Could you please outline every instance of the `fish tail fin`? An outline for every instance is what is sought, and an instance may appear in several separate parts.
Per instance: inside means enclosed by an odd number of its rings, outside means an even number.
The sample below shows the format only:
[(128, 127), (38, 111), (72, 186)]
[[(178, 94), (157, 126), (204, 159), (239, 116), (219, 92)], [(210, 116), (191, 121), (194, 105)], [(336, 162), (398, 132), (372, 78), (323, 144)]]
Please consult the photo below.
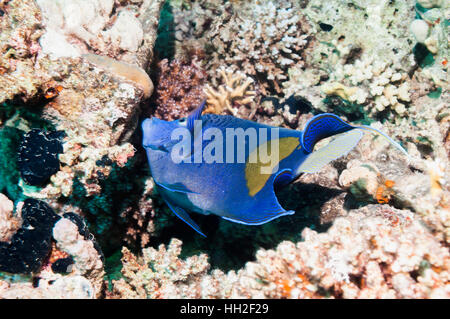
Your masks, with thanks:
[[(327, 164), (336, 159), (346, 154), (356, 146), (361, 138), (363, 133), (360, 131), (371, 131), (385, 138), (394, 146), (407, 156), (409, 161), (411, 158), (404, 148), (383, 132), (372, 127), (363, 125), (359, 126), (354, 126), (347, 123), (334, 114), (328, 113), (323, 113), (315, 116), (308, 122), (303, 132), (301, 139), (302, 146), (305, 152), (310, 153), (300, 165), (296, 172), (297, 174), (302, 173), (313, 173), (318, 171)], [(338, 134), (340, 135), (327, 145), (314, 152), (314, 146), (319, 140)]]
[(307, 156), (305, 160), (301, 163), (296, 172), (296, 175), (303, 173), (314, 173), (319, 171), (326, 165), (336, 159), (347, 154), (349, 152), (357, 145), (364, 133), (359, 130), (353, 130), (339, 135), (333, 140), (325, 146), (313, 152)]
[(301, 140), (302, 146), (305, 151), (309, 153), (312, 153), (315, 144), (322, 139), (328, 137), (355, 129), (360, 129), (366, 131), (370, 131), (382, 136), (391, 144), (407, 156), (408, 160), (412, 160), (410, 156), (402, 146), (380, 130), (365, 125), (355, 126), (348, 124), (336, 115), (331, 113), (324, 113), (314, 116), (306, 125)]
[(403, 147), (397, 142), (393, 140), (393, 139), (383, 132), (379, 130), (369, 126), (363, 125), (359, 125), (361, 126), (354, 126), (354, 128), (361, 129), (361, 130), (370, 131), (379, 135), (385, 138), (388, 142), (399, 150), (404, 154), (405, 154), (409, 161), (410, 159), (411, 161), (411, 157)]
[(331, 113), (325, 113), (314, 116), (312, 119), (310, 119), (306, 125), (302, 135), (301, 140), (302, 147), (306, 152), (311, 153), (313, 152), (314, 146), (317, 142), (325, 138), (352, 130), (354, 127), (344, 121), (336, 115)]

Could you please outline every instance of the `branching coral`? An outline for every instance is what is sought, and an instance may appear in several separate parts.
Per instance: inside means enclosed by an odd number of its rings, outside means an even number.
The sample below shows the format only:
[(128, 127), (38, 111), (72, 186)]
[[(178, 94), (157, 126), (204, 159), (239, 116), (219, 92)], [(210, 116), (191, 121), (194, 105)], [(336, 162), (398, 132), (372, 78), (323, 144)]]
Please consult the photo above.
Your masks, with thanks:
[[(450, 202), (449, 179), (450, 124), (448, 110), (448, 5), (442, 0), (370, 1), (217, 0), (167, 1), (160, 21), (158, 55), (176, 58), (153, 63), (153, 51), (162, 0), (13, 0), (0, 2), (0, 193), (0, 230), (0, 298), (102, 298), (105, 275), (103, 254), (87, 227), (91, 228), (108, 256), (119, 256), (122, 244), (122, 278), (113, 282), (108, 298), (420, 298), (435, 297), (450, 298), (449, 283)], [(299, 129), (319, 110), (346, 115), (349, 121), (364, 120), (401, 142), (413, 159), (408, 163), (382, 139), (367, 134), (353, 151), (323, 168), (319, 173), (302, 176), (277, 195), (283, 207), (297, 211), (295, 215), (256, 227), (234, 224), (208, 216), (197, 216), (200, 222), (211, 225), (209, 239), (200, 243), (195, 234), (182, 234), (185, 245), (181, 254), (181, 241), (173, 238), (168, 245), (149, 249), (184, 230), (185, 225), (171, 227), (176, 219), (159, 197), (138, 143), (141, 101), (151, 96), (154, 87), (146, 71), (154, 77), (156, 89), (144, 116), (156, 116), (170, 121), (185, 116), (206, 99), (208, 113), (228, 113), (257, 122)], [(30, 139), (36, 129), (65, 131), (61, 152), (52, 152), (52, 164), (41, 171), (36, 163), (42, 159), (41, 139)], [(19, 168), (38, 176), (37, 187), (27, 185), (31, 178), (19, 178)], [(22, 144), (19, 165), (15, 161), (21, 135), (30, 142)], [(143, 254), (130, 253), (140, 245)], [(373, 123), (374, 116), (383, 123)]]
[(204, 111), (204, 113), (209, 113), (220, 114), (226, 110), (235, 116), (238, 112), (232, 107), (235, 105), (237, 106), (249, 104), (255, 100), (256, 96), (256, 91), (252, 91), (248, 89), (249, 87), (254, 81), (241, 72), (234, 72), (228, 69), (220, 69), (219, 72), (223, 80), (224, 84), (220, 86), (216, 91), (210, 85), (206, 85), (205, 90), (208, 106)]
[[(327, 83), (322, 86), (322, 91), (328, 95), (337, 95), (352, 103), (365, 104), (366, 113), (375, 113), (390, 108), (400, 115), (404, 115), (406, 111), (406, 106), (411, 100), (410, 98), (408, 77), (407, 73), (396, 72), (385, 63), (381, 63), (367, 59), (363, 60), (356, 60), (354, 64), (338, 65), (331, 77), (331, 81), (337, 81)], [(347, 84), (348, 86), (342, 84)]]
[[(365, 114), (375, 114), (388, 109), (403, 116), (411, 102), (411, 87), (410, 78), (414, 70), (413, 38), (407, 29), (409, 23), (414, 17), (413, 0), (405, 2), (386, 2), (372, 1), (353, 3), (345, 3), (334, 1), (326, 3), (314, 0), (309, 2), (303, 12), (315, 29), (315, 42), (307, 49), (305, 61), (310, 67), (305, 70), (296, 66), (289, 69), (289, 80), (284, 83), (284, 91), (286, 95), (296, 94), (307, 97), (321, 111), (336, 111), (331, 108), (327, 108), (321, 100), (327, 96), (336, 95), (353, 104), (358, 105)], [(347, 107), (347, 115), (355, 111), (351, 108)]]
[(212, 58), (207, 67), (213, 72), (220, 66), (225, 65), (235, 70), (240, 70), (249, 75), (255, 76), (264, 94), (272, 91), (281, 93), (281, 82), (287, 79), (287, 70), (295, 65), (303, 65), (302, 53), (308, 42), (308, 27), (306, 21), (302, 20), (297, 9), (289, 1), (263, 1), (255, 2), (243, 2), (236, 4), (230, 8), (233, 13), (226, 13), (223, 18), (216, 20), (213, 24), (212, 29), (208, 36), (213, 45)]
[(196, 288), (202, 276), (204, 276), (209, 267), (206, 255), (194, 256), (187, 259), (185, 261), (178, 259), (181, 249), (181, 240), (173, 239), (167, 248), (162, 244), (158, 250), (148, 248), (143, 250), (143, 259), (139, 260), (126, 248), (122, 248), (122, 260), (126, 266), (122, 270), (122, 274), (127, 279), (121, 279), (117, 281), (113, 281), (114, 285), (113, 295), (123, 298), (173, 298), (177, 296), (191, 297), (192, 298), (196, 296)]
[[(394, 210), (385, 206), (369, 206), (346, 217), (338, 218), (327, 233), (319, 234), (308, 229), (303, 230), (304, 241), (296, 244), (285, 242), (279, 245), (275, 251), (260, 251), (257, 255), (257, 262), (248, 264), (241, 275), (249, 285), (240, 290), (241, 294), (249, 296), (282, 297), (299, 298), (324, 296), (351, 298), (389, 298), (448, 297), (445, 283), (449, 273), (449, 253), (409, 212)], [(259, 280), (260, 283), (252, 287), (250, 282)]]

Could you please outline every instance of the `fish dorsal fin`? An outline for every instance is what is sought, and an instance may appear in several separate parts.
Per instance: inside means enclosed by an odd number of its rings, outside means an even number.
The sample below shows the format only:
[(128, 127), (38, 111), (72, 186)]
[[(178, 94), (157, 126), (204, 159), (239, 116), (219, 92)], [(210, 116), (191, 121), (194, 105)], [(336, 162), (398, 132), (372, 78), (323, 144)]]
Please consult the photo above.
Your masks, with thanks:
[(195, 121), (200, 119), (201, 116), (206, 103), (206, 100), (204, 100), (196, 109), (191, 112), (187, 119), (187, 128), (191, 131), (193, 132), (194, 130)]
[(247, 225), (260, 225), (268, 222), (282, 216), (295, 214), (293, 210), (287, 211), (280, 205), (274, 191), (273, 182), (277, 180), (277, 177), (285, 174), (291, 174), (290, 170), (283, 170), (273, 177), (271, 185), (267, 185), (262, 191), (257, 194), (255, 200), (244, 202), (239, 205), (236, 205), (236, 212), (228, 216), (221, 216), (225, 219), (234, 222)]
[(309, 120), (304, 129), (301, 141), (303, 149), (310, 154), (312, 152), (316, 143), (320, 140), (337, 134), (346, 132), (355, 128), (345, 122), (337, 116), (333, 114), (329, 113), (323, 113), (315, 116)]
[(338, 158), (346, 154), (350, 151), (356, 146), (364, 133), (357, 129), (353, 130), (345, 133), (338, 136), (332, 141), (330, 143), (309, 155), (300, 166), (297, 171), (297, 174), (304, 173), (313, 173), (317, 172), (322, 169), (325, 165)]

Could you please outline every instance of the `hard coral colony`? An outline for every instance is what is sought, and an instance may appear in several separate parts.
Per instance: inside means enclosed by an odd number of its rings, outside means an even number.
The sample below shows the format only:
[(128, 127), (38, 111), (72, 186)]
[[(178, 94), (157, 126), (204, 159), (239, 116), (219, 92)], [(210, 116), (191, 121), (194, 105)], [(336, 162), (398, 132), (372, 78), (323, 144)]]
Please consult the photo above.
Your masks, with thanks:
[[(447, 1), (415, 0), (398, 1), (320, 0), (299, 1), (153, 0), (12, 0), (0, 2), (0, 298), (450, 298), (450, 188), (449, 184), (450, 124), (448, 81), (448, 25), (450, 9)], [(239, 139), (230, 150), (217, 142), (231, 129), (243, 133), (245, 149), (239, 162)], [(173, 150), (181, 145), (171, 137), (173, 131), (187, 133), (186, 148), (178, 148), (179, 163), (174, 163)], [(274, 162), (249, 160), (263, 151), (279, 155)], [(233, 164), (226, 161), (228, 152), (235, 155)], [(270, 132), (265, 137), (259, 134), (263, 128)], [(257, 132), (253, 145), (250, 131)], [(200, 145), (196, 133), (203, 133)]]

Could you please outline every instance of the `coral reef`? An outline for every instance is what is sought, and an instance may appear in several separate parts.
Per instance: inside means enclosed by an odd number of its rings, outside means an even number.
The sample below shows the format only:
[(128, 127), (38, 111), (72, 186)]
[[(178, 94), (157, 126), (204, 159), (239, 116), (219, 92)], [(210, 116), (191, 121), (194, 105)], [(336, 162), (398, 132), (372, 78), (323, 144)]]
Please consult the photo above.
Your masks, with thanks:
[(448, 279), (448, 250), (437, 242), (410, 212), (400, 211), (384, 206), (368, 206), (345, 217), (337, 218), (327, 233), (318, 234), (308, 229), (304, 230), (302, 234), (304, 241), (296, 244), (286, 242), (279, 245), (275, 251), (259, 251), (256, 263), (249, 263), (240, 275), (243, 286), (238, 292), (243, 296), (300, 298), (305, 297), (380, 298), (414, 298), (435, 297), (448, 298), (449, 293), (445, 283)]
[[(326, 106), (322, 101), (324, 97), (336, 95), (354, 105), (341, 110), (347, 114), (351, 114), (363, 107), (363, 113), (370, 114), (383, 111), (388, 108), (402, 115), (410, 101), (408, 75), (414, 65), (412, 37), (404, 21), (412, 21), (414, 14), (414, 6), (413, 1), (398, 3), (379, 2), (375, 1), (342, 3), (338, 2), (321, 3), (314, 1), (310, 1), (304, 11), (316, 30), (314, 44), (308, 49), (306, 62), (312, 65), (313, 69), (305, 69), (294, 67), (289, 70), (289, 80), (284, 85), (286, 95), (296, 94), (311, 97), (310, 102), (325, 111)], [(323, 30), (323, 24), (329, 25), (331, 30)], [(354, 24), (362, 26), (355, 28)]]
[(0, 19), (0, 28), (2, 31), (0, 35), (0, 86), (2, 89), (0, 92), (0, 103), (19, 95), (26, 99), (33, 97), (37, 92), (43, 80), (36, 77), (34, 67), (36, 58), (41, 48), (38, 41), (43, 32), (42, 27), (39, 10), (34, 1), (30, 0), (24, 1), (10, 1), (2, 5), (2, 11), (7, 12)]
[[(216, 90), (207, 84), (205, 88), (207, 107), (204, 111), (204, 113), (211, 113), (220, 114), (224, 111), (227, 111), (236, 116), (238, 112), (231, 106), (235, 106), (237, 107), (254, 102), (253, 108), (256, 113), (256, 92), (248, 89), (250, 85), (254, 82), (253, 79), (249, 78), (244, 74), (240, 72), (232, 72), (231, 70), (223, 69), (218, 70), (218, 71), (222, 77), (224, 83)], [(253, 116), (249, 116), (251, 119)]]
[[(62, 217), (58, 215), (44, 202), (29, 198), (17, 205), (17, 216), (12, 216), (13, 205), (5, 196), (1, 194), (2, 204), (0, 214), (2, 237), (0, 244), (0, 298), (88, 298), (99, 297), (103, 290), (104, 262), (102, 253), (92, 234), (88, 231), (84, 221), (76, 214), (64, 214)], [(19, 278), (16, 274), (24, 274), (25, 276)]]
[[(0, 2), (0, 298), (443, 298), (450, 299), (450, 213), (450, 117), (448, 109), (449, 3), (440, 0), (370, 1), (352, 0), (309, 1), (141, 0), (12, 0)], [(228, 114), (266, 124), (300, 130), (312, 116), (320, 112), (332, 112), (354, 124), (367, 124), (388, 134), (408, 150), (408, 160), (376, 135), (365, 134), (356, 148), (314, 174), (305, 174), (276, 194), (282, 206), (297, 213), (256, 227), (231, 223), (212, 216), (193, 216), (202, 229), (207, 230), (208, 240), (200, 239), (164, 205), (149, 171), (140, 141), (139, 121), (150, 116), (172, 121), (186, 116), (206, 99), (206, 113)]]
[(289, 68), (296, 66), (300, 67), (305, 64), (301, 54), (307, 45), (309, 28), (307, 21), (297, 14), (297, 8), (289, 1), (261, 1), (257, 2), (240, 2), (238, 7), (229, 6), (229, 10), (225, 10), (220, 18), (212, 22), (211, 30), (207, 36), (213, 45), (210, 61), (207, 65), (210, 72), (215, 72), (218, 67), (225, 65), (235, 70), (240, 70), (250, 76), (254, 76), (261, 87), (263, 93), (275, 92), (280, 93), (282, 89), (282, 82), (287, 79), (286, 74)]
[[(5, 89), (0, 92), (0, 102), (20, 97), (24, 101), (35, 101), (44, 105), (42, 117), (52, 122), (57, 130), (64, 131), (66, 135), (63, 151), (60, 155), (61, 169), (50, 177), (50, 183), (37, 190), (25, 190), (26, 194), (41, 198), (68, 196), (72, 193), (73, 179), (78, 174), (89, 194), (100, 193), (98, 176), (107, 177), (112, 165), (100, 166), (95, 164), (105, 155), (113, 162), (122, 167), (136, 150), (127, 141), (137, 125), (140, 101), (151, 94), (153, 86), (144, 70), (150, 65), (153, 54), (152, 50), (155, 39), (161, 1), (139, 1), (125, 7), (113, 1), (103, 0), (90, 3), (82, 1), (64, 3), (43, 0), (36, 3), (32, 1), (9, 1), (2, 22), (2, 50), (1, 63), (3, 67), (0, 82)], [(133, 39), (128, 36), (130, 29), (137, 28)], [(94, 54), (113, 55), (113, 59)], [(73, 11), (86, 14), (74, 17)], [(11, 21), (25, 21), (18, 24)]]
[(169, 62), (166, 58), (158, 63), (156, 78), (156, 83), (155, 94), (153, 95), (152, 102), (155, 106), (151, 112), (153, 116), (167, 120), (172, 120), (184, 117), (192, 110), (196, 108), (201, 103), (204, 98), (203, 87), (206, 80), (206, 73), (198, 64), (195, 60), (188, 63), (181, 60), (174, 60)]
[[(152, 248), (144, 249), (142, 262), (139, 262), (135, 256), (125, 247), (122, 251), (123, 256), (122, 259), (126, 265), (122, 271), (123, 275), (127, 278), (128, 282), (122, 279), (114, 283), (114, 294), (118, 294), (122, 298), (173, 298), (179, 296), (187, 297), (193, 292), (194, 286), (198, 285), (198, 279), (205, 275), (209, 265), (205, 254), (191, 257), (184, 261), (178, 259), (181, 249), (181, 241), (173, 239), (167, 249), (163, 245), (157, 250)], [(190, 295), (191, 298), (196, 295)]]
[(114, 282), (114, 289), (109, 297), (134, 298), (332, 298), (446, 298), (450, 297), (448, 287), (450, 255), (447, 248), (438, 242), (410, 211), (400, 211), (384, 205), (370, 205), (364, 208), (350, 212), (347, 216), (336, 219), (332, 227), (325, 233), (320, 234), (306, 227), (302, 234), (304, 241), (296, 243), (284, 241), (274, 250), (259, 250), (256, 254), (256, 261), (247, 263), (245, 267), (237, 272), (232, 271), (226, 274), (219, 270), (207, 273), (209, 265), (204, 254), (180, 260), (181, 241), (173, 239), (167, 248), (160, 246), (158, 250), (152, 248), (144, 249), (141, 260), (137, 258), (126, 249), (123, 250), (124, 267), (122, 271), (124, 278)]

